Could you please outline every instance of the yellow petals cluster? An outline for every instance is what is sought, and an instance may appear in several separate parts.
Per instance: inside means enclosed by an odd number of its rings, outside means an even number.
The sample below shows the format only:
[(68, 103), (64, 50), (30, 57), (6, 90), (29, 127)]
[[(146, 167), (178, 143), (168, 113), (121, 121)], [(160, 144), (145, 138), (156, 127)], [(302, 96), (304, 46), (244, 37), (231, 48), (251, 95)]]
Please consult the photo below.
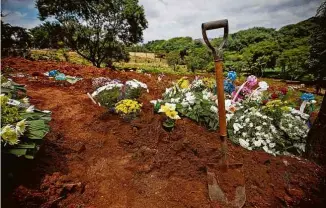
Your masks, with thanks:
[(206, 77), (202, 79), (203, 82), (206, 87), (212, 89), (213, 88), (215, 84), (215, 80), (212, 78), (208, 78)]
[(183, 77), (177, 81), (178, 86), (182, 89), (185, 89), (189, 87), (190, 85), (190, 83), (187, 77)]
[(268, 110), (273, 111), (277, 108), (281, 109), (282, 111), (286, 112), (290, 111), (290, 107), (286, 106), (288, 103), (289, 102), (285, 101), (284, 102), (278, 99), (277, 100), (273, 100), (268, 102), (267, 104), (266, 102), (266, 106), (263, 107), (263, 109), (267, 109)]
[(158, 112), (162, 112), (165, 113), (166, 116), (171, 119), (175, 120), (180, 119), (180, 118), (177, 111), (174, 109), (176, 108), (175, 104), (166, 103), (165, 105), (161, 105), (161, 107)]
[(117, 113), (121, 113), (127, 115), (127, 114), (138, 113), (140, 110), (142, 106), (143, 105), (134, 100), (129, 99), (125, 99), (120, 101), (115, 105), (115, 109)]

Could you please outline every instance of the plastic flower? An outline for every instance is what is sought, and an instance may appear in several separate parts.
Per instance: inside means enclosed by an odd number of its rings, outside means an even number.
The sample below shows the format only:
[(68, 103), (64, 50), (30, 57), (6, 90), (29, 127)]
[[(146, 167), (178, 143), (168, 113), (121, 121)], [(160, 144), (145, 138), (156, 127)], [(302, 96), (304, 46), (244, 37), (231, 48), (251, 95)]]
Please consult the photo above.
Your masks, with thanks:
[(22, 135), (23, 135), (23, 134), (25, 131), (26, 127), (26, 123), (25, 119), (20, 121), (16, 124), (16, 130), (17, 134)]
[(247, 84), (251, 87), (255, 86), (257, 83), (257, 77), (253, 75), (251, 75), (247, 77)]
[(235, 86), (230, 81), (226, 80), (224, 80), (224, 91), (230, 94), (235, 91)]
[(265, 91), (266, 90), (269, 88), (269, 84), (268, 86), (267, 82), (263, 81), (260, 81), (258, 84), (260, 89)]
[(18, 136), (14, 128), (13, 128), (9, 125), (6, 126), (1, 129), (1, 138), (2, 138), (4, 142), (8, 143), (10, 145), (14, 145), (19, 143)]
[(306, 101), (310, 101), (315, 99), (314, 95), (310, 93), (303, 93), (301, 96), (301, 100)]
[(58, 70), (52, 70), (51, 71), (50, 70), (48, 74), (50, 77), (54, 77), (59, 73)]
[(236, 79), (237, 75), (235, 71), (229, 71), (227, 75), (227, 78), (233, 81)]

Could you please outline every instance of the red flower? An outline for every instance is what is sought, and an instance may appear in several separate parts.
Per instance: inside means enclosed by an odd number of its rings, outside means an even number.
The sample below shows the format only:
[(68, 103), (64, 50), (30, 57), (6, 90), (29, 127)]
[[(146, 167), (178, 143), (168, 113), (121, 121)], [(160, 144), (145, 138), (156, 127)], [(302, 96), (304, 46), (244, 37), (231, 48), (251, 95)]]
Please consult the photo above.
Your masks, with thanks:
[(284, 87), (280, 89), (280, 90), (283, 95), (286, 95), (288, 91), (288, 89)]
[(278, 98), (278, 93), (277, 95), (274, 91), (273, 94), (271, 96), (272, 99), (274, 99)]

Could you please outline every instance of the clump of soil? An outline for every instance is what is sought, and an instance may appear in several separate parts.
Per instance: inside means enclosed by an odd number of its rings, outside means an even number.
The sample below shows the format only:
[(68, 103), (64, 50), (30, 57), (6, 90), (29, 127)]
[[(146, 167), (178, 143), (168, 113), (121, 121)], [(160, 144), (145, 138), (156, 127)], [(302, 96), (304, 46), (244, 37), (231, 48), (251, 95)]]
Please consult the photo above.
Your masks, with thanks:
[[(162, 117), (154, 113), (150, 100), (160, 98), (165, 89), (176, 76), (165, 76), (162, 82), (158, 83), (156, 74), (149, 76), (132, 72), (120, 72), (92, 67), (45, 61), (30, 61), (19, 58), (9, 58), (2, 61), (2, 67), (7, 66), (14, 68), (16, 73), (24, 73), (25, 77), (13, 77), (16, 82), (27, 85), (28, 95), (36, 108), (52, 110), (51, 130), (35, 160), (23, 169), (12, 172), (14, 187), (3, 195), (5, 207), (145, 207), (205, 207), (215, 206), (209, 200), (207, 184), (207, 167), (219, 162), (221, 154), (220, 149), (221, 143), (218, 139), (218, 132), (211, 132), (186, 118), (178, 120), (174, 132), (166, 132), (162, 127)], [(246, 207), (265, 207), (300, 206), (304, 203), (314, 207), (322, 204), (321, 197), (322, 191), (319, 187), (323, 179), (323, 169), (312, 162), (295, 157), (281, 156), (275, 157), (260, 151), (249, 151), (228, 142), (229, 151), (228, 156), (231, 162), (239, 162), (243, 164), (241, 175), (221, 183), (229, 199), (234, 196), (234, 185), (245, 183), (246, 191)], [(121, 80), (136, 79), (146, 83), (149, 88), (149, 94), (144, 94), (141, 99), (143, 104), (142, 113), (139, 118), (129, 123), (115, 115), (109, 113), (103, 108), (93, 104), (85, 93), (92, 92), (91, 78), (102, 76)], [(81, 75), (84, 79), (73, 85), (55, 81), (41, 75), (35, 76), (35, 72), (43, 73), (56, 68), (67, 75)], [(227, 173), (223, 174), (213, 167), (217, 177), (228, 179)]]

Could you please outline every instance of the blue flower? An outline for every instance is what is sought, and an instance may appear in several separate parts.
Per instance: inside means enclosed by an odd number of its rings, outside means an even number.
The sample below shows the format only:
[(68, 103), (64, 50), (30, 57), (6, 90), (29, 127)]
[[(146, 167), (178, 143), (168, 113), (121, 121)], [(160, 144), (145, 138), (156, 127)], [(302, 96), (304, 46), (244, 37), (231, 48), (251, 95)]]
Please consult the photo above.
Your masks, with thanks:
[(50, 72), (49, 70), (49, 75), (50, 77), (54, 77), (58, 74), (58, 70), (51, 70)]
[(224, 91), (230, 94), (234, 91), (235, 91), (235, 86), (232, 84), (233, 83), (227, 80), (224, 80)]
[(229, 71), (227, 75), (227, 78), (233, 81), (237, 78), (237, 75), (235, 71)]
[(310, 101), (315, 99), (314, 95), (310, 93), (303, 93), (301, 96), (301, 100), (306, 101)]

